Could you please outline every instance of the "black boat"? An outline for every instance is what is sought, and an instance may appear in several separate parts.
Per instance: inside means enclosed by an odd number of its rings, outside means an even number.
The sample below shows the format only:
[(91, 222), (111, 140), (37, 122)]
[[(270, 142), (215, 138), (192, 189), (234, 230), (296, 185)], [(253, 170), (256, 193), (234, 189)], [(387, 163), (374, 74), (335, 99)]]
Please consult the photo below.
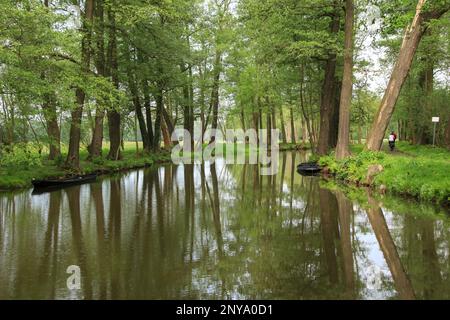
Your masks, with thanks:
[(82, 184), (95, 181), (97, 178), (97, 174), (89, 174), (87, 175), (80, 175), (62, 178), (47, 179), (39, 180), (33, 180), (32, 183), (36, 191), (37, 190), (50, 189), (54, 189), (63, 188), (69, 186)]
[(297, 166), (297, 171), (302, 175), (309, 176), (318, 174), (322, 169), (317, 163), (302, 163)]

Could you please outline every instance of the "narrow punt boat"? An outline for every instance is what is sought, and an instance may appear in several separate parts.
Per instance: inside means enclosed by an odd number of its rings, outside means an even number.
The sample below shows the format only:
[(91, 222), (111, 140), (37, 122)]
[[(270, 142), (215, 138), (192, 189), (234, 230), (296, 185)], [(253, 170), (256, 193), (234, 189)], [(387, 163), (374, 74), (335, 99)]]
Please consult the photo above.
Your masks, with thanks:
[(97, 178), (97, 174), (89, 174), (87, 175), (81, 175), (73, 176), (62, 178), (47, 179), (39, 180), (33, 180), (32, 183), (35, 189), (60, 188), (69, 186), (82, 184), (95, 181)]
[(315, 163), (302, 163), (297, 166), (297, 171), (302, 175), (315, 175), (319, 173), (322, 169), (322, 167), (321, 167)]

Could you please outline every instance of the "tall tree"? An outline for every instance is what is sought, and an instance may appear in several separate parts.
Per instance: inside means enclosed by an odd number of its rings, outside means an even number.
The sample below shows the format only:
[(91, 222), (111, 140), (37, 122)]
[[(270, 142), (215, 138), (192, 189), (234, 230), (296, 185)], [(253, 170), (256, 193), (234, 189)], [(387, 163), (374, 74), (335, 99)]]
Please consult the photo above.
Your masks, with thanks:
[[(58, 122), (58, 116), (56, 106), (56, 102), (55, 95), (48, 92), (44, 94), (43, 111), (46, 122), (46, 128), (49, 140), (49, 159), (54, 160), (61, 155), (61, 151), (60, 142), (61, 138), (60, 129)], [(45, 0), (43, 5), (47, 8), (49, 8), (49, 1)], [(45, 72), (42, 73), (42, 78), (45, 79)]]
[[(84, 89), (79, 86), (76, 89), (76, 105), (71, 113), (71, 121), (70, 134), (69, 149), (66, 161), (66, 166), (70, 168), (79, 168), (80, 155), (81, 126), (83, 110), (86, 96)], [(94, 5), (94, 0), (86, 0), (85, 3), (84, 14), (82, 18), (82, 30), (81, 53), (81, 70), (82, 76), (87, 76), (90, 70), (91, 48), (91, 40)]]
[[(109, 27), (108, 30), (108, 49), (107, 56), (108, 74), (111, 78), (114, 88), (119, 89), (118, 59), (117, 54), (117, 41), (116, 22), (114, 9), (115, 3), (114, 0), (109, 5), (107, 11)], [(117, 160), (121, 158), (120, 146), (121, 142), (121, 115), (117, 106), (111, 105), (108, 109), (107, 113), (108, 121), (108, 126), (110, 143), (110, 147), (108, 155), (108, 159), (113, 160)]]
[(338, 141), (336, 151), (336, 159), (342, 159), (350, 155), (349, 143), (350, 129), (350, 110), (352, 99), (353, 75), (353, 36), (354, 14), (354, 7), (353, 0), (346, 0), (345, 36), (344, 68), (340, 102), (339, 121), (339, 128)]
[[(330, 147), (330, 133), (333, 129), (333, 112), (334, 114), (333, 106), (335, 106), (334, 101), (336, 89), (336, 73), (337, 57), (336, 52), (330, 52), (326, 61), (324, 71), (324, 79), (322, 88), (320, 112), (320, 126), (319, 139), (317, 148), (317, 152), (319, 155), (323, 155), (327, 154)], [(340, 8), (339, 1), (333, 1), (333, 11), (331, 15), (330, 30), (331, 34), (336, 36), (340, 29)]]
[[(102, 77), (106, 77), (105, 62), (104, 30), (104, 5), (103, 0), (97, 0), (94, 12), (94, 24), (96, 48), (95, 55), (95, 66), (97, 70), (97, 74)], [(103, 125), (105, 114), (105, 100), (101, 98), (97, 100), (97, 105), (91, 143), (89, 147), (89, 158), (92, 159), (96, 158), (102, 155), (103, 135)]]
[(391, 77), (377, 113), (375, 117), (367, 140), (366, 147), (369, 150), (376, 151), (380, 150), (383, 142), (384, 136), (390, 122), (398, 97), (408, 75), (415, 54), (421, 40), (429, 25), (429, 22), (433, 19), (438, 19), (450, 9), (450, 1), (446, 0), (433, 4), (426, 7), (427, 0), (419, 0), (416, 9), (416, 13), (410, 26), (407, 27), (400, 50), (397, 60), (392, 72)]

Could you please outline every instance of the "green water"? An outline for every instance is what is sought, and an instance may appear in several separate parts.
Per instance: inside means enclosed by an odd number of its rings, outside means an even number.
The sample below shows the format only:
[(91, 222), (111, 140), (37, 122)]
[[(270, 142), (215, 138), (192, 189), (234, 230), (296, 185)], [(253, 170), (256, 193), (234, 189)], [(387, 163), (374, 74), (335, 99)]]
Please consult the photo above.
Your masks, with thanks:
[[(444, 209), (435, 208), (400, 199), (387, 198), (380, 201), (363, 194), (361, 205), (348, 199), (342, 191), (325, 189), (319, 178), (303, 177), (295, 172), (296, 165), (306, 159), (302, 153), (285, 153), (280, 156), (278, 175), (261, 177), (258, 165), (226, 165), (221, 159), (214, 165), (168, 165), (101, 179), (97, 182), (40, 195), (32, 195), (31, 191), (14, 194), (0, 194), (0, 299), (448, 299), (450, 295), (450, 222)], [(79, 266), (81, 277), (80, 289), (67, 289), (67, 268), (72, 265)]]

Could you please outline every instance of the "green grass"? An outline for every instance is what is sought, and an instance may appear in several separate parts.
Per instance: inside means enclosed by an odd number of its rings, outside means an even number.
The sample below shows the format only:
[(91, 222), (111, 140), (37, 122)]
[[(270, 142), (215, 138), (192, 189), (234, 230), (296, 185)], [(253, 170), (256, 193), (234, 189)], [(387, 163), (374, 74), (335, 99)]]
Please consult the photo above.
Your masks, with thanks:
[(359, 185), (365, 183), (368, 167), (373, 164), (379, 164), (383, 166), (384, 171), (376, 176), (371, 186), (376, 187), (384, 185), (389, 193), (401, 194), (415, 197), (419, 199), (441, 203), (446, 203), (450, 202), (450, 151), (440, 148), (436, 148), (429, 146), (415, 146), (404, 143), (399, 143), (397, 147), (398, 152), (394, 153), (386, 152), (375, 152), (363, 151), (362, 146), (352, 146), (353, 156), (341, 161), (336, 161), (333, 155), (322, 157), (319, 161), (321, 165), (328, 167), (331, 173), (335, 175), (337, 179), (354, 184)]
[[(39, 179), (64, 176), (72, 172), (63, 169), (58, 165), (63, 161), (53, 161), (45, 160), (46, 155), (40, 156), (40, 162), (35, 161), (36, 155), (32, 154), (33, 161), (29, 165), (25, 165), (25, 161), (19, 165), (12, 164), (0, 166), (0, 190), (23, 189), (31, 186), (32, 179)], [(111, 161), (104, 158), (95, 159), (91, 162), (86, 160), (88, 155), (87, 151), (80, 151), (80, 173), (86, 174), (94, 172), (105, 173), (121, 171), (127, 169), (149, 166), (155, 163), (171, 161), (170, 152), (162, 152), (154, 154), (143, 154), (142, 152), (136, 153), (135, 143), (125, 143), (122, 153), (123, 157), (120, 161)], [(108, 151), (107, 145), (103, 150), (103, 154), (106, 155)], [(142, 145), (139, 150), (142, 151)]]

